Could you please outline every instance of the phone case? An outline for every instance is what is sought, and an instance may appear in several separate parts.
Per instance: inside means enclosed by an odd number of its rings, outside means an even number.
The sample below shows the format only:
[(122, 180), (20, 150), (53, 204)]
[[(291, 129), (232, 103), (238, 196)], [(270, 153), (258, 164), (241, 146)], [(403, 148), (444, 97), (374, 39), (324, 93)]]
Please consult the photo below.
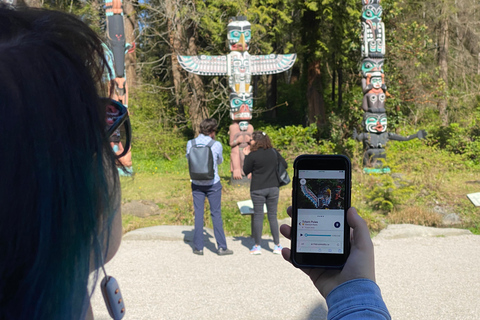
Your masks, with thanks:
[(116, 320), (119, 320), (123, 318), (125, 314), (125, 307), (123, 298), (118, 284), (115, 278), (109, 276), (105, 276), (100, 285), (103, 297), (106, 304), (107, 309), (111, 317)]
[[(350, 160), (345, 155), (300, 155), (295, 159), (294, 166), (294, 175), (292, 192), (293, 208), (292, 216), (291, 261), (294, 266), (298, 268), (324, 268), (339, 269), (343, 268), (350, 251), (350, 229), (346, 220), (346, 210), (350, 207), (351, 189), (351, 167)], [(332, 254), (326, 251), (317, 252), (304, 250), (297, 253), (299, 222), (298, 208), (309, 210), (325, 210), (325, 212), (333, 213), (337, 211), (338, 225), (334, 228), (339, 228), (343, 223), (343, 253), (338, 255)], [(307, 236), (311, 236), (328, 237), (329, 231), (325, 231), (328, 234), (314, 234), (318, 232), (324, 233), (324, 231), (308, 231), (304, 230), (305, 236), (301, 235), (303, 239)], [(335, 201), (334, 194), (335, 186), (338, 186), (339, 190), (345, 190), (342, 197), (339, 193), (340, 200)], [(325, 176), (317, 172), (344, 172), (343, 177), (336, 177), (328, 174)], [(323, 216), (319, 218), (315, 218), (317, 225), (323, 225), (327, 220)], [(299, 170), (308, 175), (301, 178)], [(344, 212), (341, 216), (338, 213), (340, 209)], [(319, 251), (327, 249), (318, 247)]]

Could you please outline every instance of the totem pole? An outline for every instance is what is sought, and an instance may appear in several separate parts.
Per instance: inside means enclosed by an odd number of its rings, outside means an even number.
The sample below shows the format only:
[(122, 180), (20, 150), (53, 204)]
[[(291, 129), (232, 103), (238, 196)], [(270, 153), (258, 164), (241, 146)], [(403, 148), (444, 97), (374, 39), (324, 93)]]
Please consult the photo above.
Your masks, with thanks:
[(230, 91), (230, 117), (233, 122), (229, 128), (231, 152), (231, 163), (232, 181), (249, 183), (248, 179), (243, 172), (243, 149), (249, 145), (254, 128), (249, 122), (252, 118), (253, 102), (251, 82), (252, 75), (260, 75), (281, 73), (291, 68), (295, 62), (296, 54), (249, 55), (248, 51), (251, 38), (251, 25), (244, 16), (230, 18), (227, 30), (227, 36), (231, 52), (224, 56), (178, 56), (179, 63), (186, 71), (200, 75), (207, 75), (228, 76)]
[(387, 94), (387, 90), (383, 68), (385, 53), (385, 31), (384, 24), (381, 19), (383, 9), (380, 4), (380, 0), (362, 0), (362, 14), (361, 18), (362, 24), (361, 44), (362, 62), (361, 68), (363, 97), (362, 106), (364, 113), (362, 124), (366, 132), (358, 134), (354, 129), (354, 139), (363, 142), (364, 150), (363, 164), (364, 166), (364, 172), (389, 172), (389, 168), (383, 168), (383, 162), (386, 158), (385, 146), (389, 140), (407, 141), (416, 138), (425, 139), (427, 133), (422, 129), (415, 134), (404, 137), (393, 133), (387, 132), (387, 118), (385, 106)]
[[(127, 43), (125, 38), (123, 9), (122, 0), (105, 0), (106, 10), (107, 41), (109, 46), (106, 49), (106, 56), (111, 68), (113, 75), (113, 80), (111, 90), (113, 99), (118, 101), (128, 108), (128, 93), (125, 69), (125, 54), (134, 50), (134, 47)], [(112, 146), (115, 152), (119, 154), (123, 152), (123, 146), (120, 140), (120, 132), (117, 132), (111, 139)], [(119, 159), (119, 160), (130, 174), (133, 170), (132, 166), (131, 152), (129, 151), (126, 155)], [(122, 176), (126, 173), (122, 170), (118, 170)]]

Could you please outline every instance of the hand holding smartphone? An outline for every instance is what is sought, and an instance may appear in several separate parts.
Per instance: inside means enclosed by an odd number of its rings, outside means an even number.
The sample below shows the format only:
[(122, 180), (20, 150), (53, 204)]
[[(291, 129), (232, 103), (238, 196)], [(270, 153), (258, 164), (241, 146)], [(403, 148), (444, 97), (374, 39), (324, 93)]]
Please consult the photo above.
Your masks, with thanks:
[[(374, 254), (373, 244), (370, 237), (370, 233), (366, 223), (357, 213), (355, 207), (350, 207), (347, 212), (347, 219), (352, 231), (350, 254), (343, 268), (341, 269), (309, 268), (301, 268), (310, 278), (315, 286), (325, 299), (331, 291), (340, 285), (351, 280), (360, 279), (367, 279), (375, 281)], [(291, 239), (292, 233), (292, 227), (286, 224), (280, 225), (280, 231), (286, 238)], [(284, 248), (282, 254), (285, 260), (291, 263), (292, 251), (288, 248)], [(287, 208), (287, 212), (292, 218), (292, 206)]]
[(292, 222), (291, 239), (291, 260), (294, 266), (301, 268), (342, 268), (345, 264), (350, 252), (350, 228), (347, 221), (347, 211), (350, 207), (351, 197), (351, 164), (349, 159), (342, 155), (302, 155), (296, 158), (294, 165)]

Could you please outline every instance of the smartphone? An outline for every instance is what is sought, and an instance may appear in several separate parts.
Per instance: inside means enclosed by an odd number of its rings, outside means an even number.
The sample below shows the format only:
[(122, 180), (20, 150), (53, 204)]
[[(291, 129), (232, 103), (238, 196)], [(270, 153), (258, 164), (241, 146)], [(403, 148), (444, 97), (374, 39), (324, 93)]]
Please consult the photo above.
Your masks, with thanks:
[(294, 160), (293, 192), (291, 247), (291, 259), (294, 266), (301, 268), (342, 268), (347, 260), (350, 250), (350, 228), (347, 222), (346, 213), (351, 204), (351, 163), (348, 157), (341, 155), (301, 155)]

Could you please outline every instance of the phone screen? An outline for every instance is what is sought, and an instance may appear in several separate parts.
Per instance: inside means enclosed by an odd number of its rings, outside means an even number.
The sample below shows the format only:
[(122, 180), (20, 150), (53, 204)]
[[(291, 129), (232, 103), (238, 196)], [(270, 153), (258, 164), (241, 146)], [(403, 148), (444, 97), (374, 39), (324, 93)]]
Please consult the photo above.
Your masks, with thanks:
[(345, 186), (345, 170), (298, 170), (297, 206), (298, 217), (297, 220), (297, 238), (296, 251), (299, 253), (313, 253), (344, 254), (344, 242)]
[(347, 223), (346, 212), (350, 206), (351, 170), (350, 160), (344, 155), (301, 155), (296, 158), (294, 165), (292, 221), (292, 263), (297, 267), (314, 267), (341, 268), (348, 258), (350, 245), (350, 228)]

